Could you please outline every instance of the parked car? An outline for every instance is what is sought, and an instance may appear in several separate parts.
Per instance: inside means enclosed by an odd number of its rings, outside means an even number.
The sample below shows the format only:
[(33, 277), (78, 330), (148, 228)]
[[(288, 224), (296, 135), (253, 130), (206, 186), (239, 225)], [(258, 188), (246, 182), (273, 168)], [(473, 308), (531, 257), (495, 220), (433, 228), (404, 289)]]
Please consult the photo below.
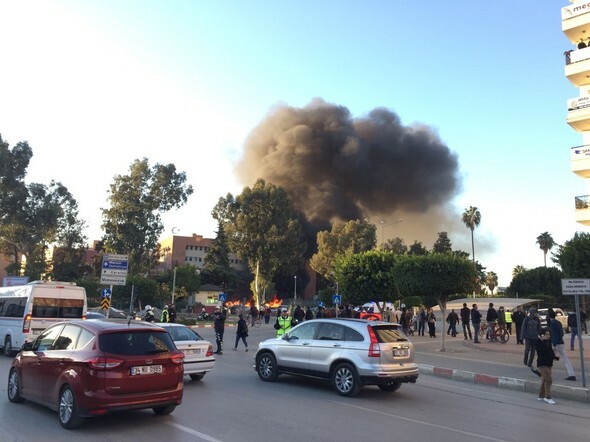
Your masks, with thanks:
[(413, 345), (398, 324), (358, 319), (330, 319), (326, 318), (306, 321), (298, 325), (280, 338), (269, 339), (260, 343), (255, 358), (254, 368), (261, 380), (269, 382), (275, 381), (280, 374), (299, 375), (330, 380), (336, 391), (342, 396), (355, 396), (364, 385), (377, 385), (382, 391), (393, 392), (400, 388), (402, 383), (415, 382), (418, 377), (418, 368), (414, 361), (414, 352)]
[(215, 361), (212, 344), (208, 341), (203, 339), (198, 333), (189, 327), (176, 323), (160, 323), (159, 325), (168, 331), (172, 338), (177, 348), (184, 353), (184, 373), (189, 375), (191, 379), (197, 381), (202, 379), (204, 375), (214, 368)]
[(15, 403), (29, 400), (48, 407), (58, 412), (59, 421), (62, 427), (70, 429), (80, 426), (86, 417), (100, 416), (120, 410), (152, 408), (156, 415), (169, 415), (183, 400), (183, 353), (176, 348), (169, 334), (160, 327), (144, 322), (105, 319), (101, 320), (80, 320), (56, 324), (43, 331), (35, 341), (26, 344), (22, 351), (15, 357), (9, 372), (7, 393), (9, 401)]
[(103, 314), (98, 312), (92, 311), (88, 311), (87, 314), (86, 319), (106, 319), (106, 316)]
[[(560, 308), (552, 308), (556, 314), (556, 320), (560, 321), (563, 327), (564, 333), (570, 333), (569, 327), (567, 323), (567, 314)], [(538, 309), (538, 313), (540, 317), (542, 326), (548, 326), (547, 316), (549, 308)]]

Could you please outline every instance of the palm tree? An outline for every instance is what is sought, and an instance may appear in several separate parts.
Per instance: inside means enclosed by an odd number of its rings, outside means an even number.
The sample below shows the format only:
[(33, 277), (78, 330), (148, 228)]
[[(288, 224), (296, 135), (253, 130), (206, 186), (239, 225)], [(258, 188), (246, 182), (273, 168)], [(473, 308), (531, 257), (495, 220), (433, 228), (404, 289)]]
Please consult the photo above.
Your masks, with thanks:
[(471, 231), (472, 249), (472, 253), (473, 261), (475, 264), (474, 243), (474, 235), (473, 233), (475, 228), (480, 225), (481, 219), (481, 215), (477, 207), (470, 206), (469, 208), (465, 210), (462, 216), (462, 220), (465, 224)]
[(546, 268), (546, 258), (547, 252), (553, 248), (556, 244), (552, 237), (548, 232), (543, 233), (537, 237), (537, 244), (539, 244), (541, 250), (543, 250), (544, 254), (544, 264)]
[(485, 282), (486, 286), (488, 287), (490, 291), (490, 295), (493, 295), (493, 290), (497, 287), (498, 283), (498, 277), (496, 273), (492, 271), (486, 273)]
[(521, 265), (516, 265), (518, 266), (515, 266), (512, 272), (512, 277), (514, 278), (518, 275), (523, 273), (527, 270), (525, 267)]

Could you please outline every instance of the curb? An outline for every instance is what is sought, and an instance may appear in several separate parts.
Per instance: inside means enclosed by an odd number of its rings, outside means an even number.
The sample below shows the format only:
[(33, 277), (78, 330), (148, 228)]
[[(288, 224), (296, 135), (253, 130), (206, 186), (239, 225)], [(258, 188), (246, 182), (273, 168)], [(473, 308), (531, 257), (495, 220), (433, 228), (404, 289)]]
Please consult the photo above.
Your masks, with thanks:
[[(422, 364), (417, 364), (421, 374), (445, 378), (455, 381), (485, 385), (537, 394), (540, 386), (539, 382), (525, 380), (521, 379), (493, 376), (461, 370), (438, 367)], [(551, 390), (553, 395), (558, 398), (562, 398), (577, 401), (590, 403), (590, 389), (586, 388), (564, 386), (564, 385), (553, 384)]]

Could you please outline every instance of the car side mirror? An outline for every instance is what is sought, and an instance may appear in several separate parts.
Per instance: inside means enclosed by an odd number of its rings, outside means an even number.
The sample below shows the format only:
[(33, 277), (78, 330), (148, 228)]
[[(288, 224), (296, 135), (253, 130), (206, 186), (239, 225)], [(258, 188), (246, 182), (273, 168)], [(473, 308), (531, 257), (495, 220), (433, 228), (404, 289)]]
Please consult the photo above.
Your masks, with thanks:
[(281, 338), (284, 340), (289, 341), (290, 339), (290, 338), (288, 333), (284, 333)]
[(22, 348), (23, 351), (32, 351), (34, 342), (25, 342)]

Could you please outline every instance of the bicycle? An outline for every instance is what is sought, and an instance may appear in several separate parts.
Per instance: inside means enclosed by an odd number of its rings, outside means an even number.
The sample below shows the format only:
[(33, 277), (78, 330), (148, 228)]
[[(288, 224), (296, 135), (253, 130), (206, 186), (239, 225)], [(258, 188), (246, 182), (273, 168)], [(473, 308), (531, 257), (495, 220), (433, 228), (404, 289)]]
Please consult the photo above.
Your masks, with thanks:
[(261, 326), (262, 322), (259, 315), (253, 321), (251, 315), (248, 315), (246, 319), (247, 323), (250, 324), (252, 325), (250, 326), (257, 328)]
[[(501, 342), (503, 345), (509, 341), (510, 335), (505, 327), (501, 327), (494, 321), (492, 328), (492, 330), (489, 337), (491, 341)], [(479, 333), (479, 337), (480, 343), (486, 335), (488, 327), (481, 327)]]

